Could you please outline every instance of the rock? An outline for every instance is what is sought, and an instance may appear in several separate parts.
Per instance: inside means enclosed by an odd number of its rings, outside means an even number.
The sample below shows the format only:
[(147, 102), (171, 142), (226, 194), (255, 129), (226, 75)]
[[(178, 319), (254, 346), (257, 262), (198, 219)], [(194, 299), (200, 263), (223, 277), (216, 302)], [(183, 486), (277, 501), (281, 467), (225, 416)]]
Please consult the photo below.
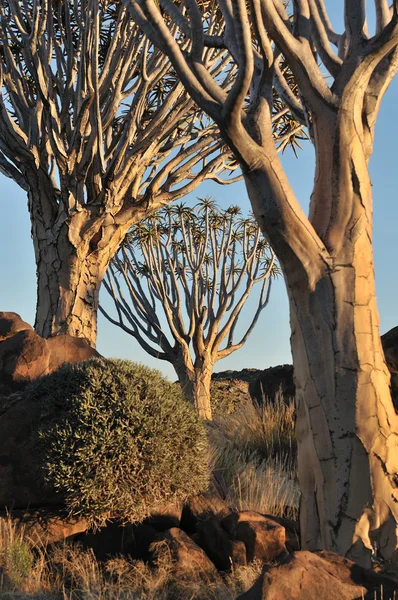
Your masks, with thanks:
[(63, 517), (61, 510), (58, 515), (54, 509), (43, 508), (34, 510), (22, 510), (0, 511), (0, 521), (6, 522), (9, 518), (17, 527), (22, 526), (29, 537), (36, 544), (42, 546), (70, 539), (87, 530), (88, 525), (86, 519), (74, 520)]
[(395, 327), (381, 336), (382, 345), (389, 370), (393, 372), (398, 372), (398, 327)]
[(234, 513), (222, 521), (222, 525), (230, 534), (234, 538), (245, 543), (246, 551), (247, 561), (251, 562), (256, 559), (265, 562), (270, 562), (286, 553), (286, 536), (284, 527), (275, 521), (257, 513), (251, 511)]
[(217, 493), (214, 489), (207, 493), (196, 496), (188, 500), (183, 507), (180, 526), (183, 530), (189, 533), (193, 533), (196, 531), (198, 523), (204, 521), (215, 518), (223, 518), (231, 513), (231, 509), (227, 504)]
[(20, 316), (16, 313), (12, 312), (0, 312), (0, 342), (14, 335), (19, 332), (24, 330), (28, 330), (33, 331), (33, 329), (28, 323), (24, 322)]
[(154, 528), (145, 524), (123, 524), (119, 522), (110, 522), (100, 529), (93, 531), (87, 531), (77, 538), (79, 545), (86, 549), (88, 548), (92, 549), (97, 559), (102, 561), (118, 555), (128, 555), (135, 559), (148, 560), (150, 556), (149, 548), (156, 538), (158, 534)]
[(219, 576), (216, 568), (203, 550), (183, 531), (177, 528), (171, 528), (171, 529), (157, 536), (156, 540), (151, 547), (151, 551), (154, 557), (161, 561), (163, 555), (170, 555), (174, 564), (174, 575), (176, 579), (202, 579), (208, 581), (213, 581), (218, 580)]
[(19, 388), (39, 377), (48, 373), (50, 357), (50, 352), (46, 341), (38, 335), (32, 330), (23, 330), (10, 337), (0, 343), (0, 370), (2, 383), (11, 385), (15, 388)]
[(398, 326), (385, 333), (381, 338), (384, 352), (387, 364), (391, 374), (391, 392), (396, 412), (398, 412)]
[(211, 520), (197, 523), (197, 536), (194, 537), (196, 542), (206, 553), (219, 571), (227, 571), (234, 567), (246, 565), (246, 549), (245, 545), (242, 541), (232, 540), (221, 526), (217, 519), (211, 519)]
[(144, 522), (159, 532), (167, 530), (175, 527), (179, 527), (181, 521), (183, 506), (183, 502), (179, 502), (175, 503), (170, 503), (153, 511), (150, 515)]
[(264, 516), (280, 524), (285, 528), (286, 538), (286, 548), (288, 552), (294, 552), (300, 550), (300, 528), (298, 522), (284, 517), (277, 517), (267, 514), (264, 515)]
[(31, 326), (23, 321), (20, 316), (15, 313), (0, 312), (0, 385), (2, 393), (8, 393), (20, 389), (40, 376), (45, 375), (55, 370), (65, 362), (72, 363), (82, 362), (96, 356), (100, 356), (98, 352), (89, 345), (86, 340), (68, 335), (60, 335), (46, 340), (34, 332)]
[(238, 524), (236, 538), (245, 543), (246, 551), (247, 561), (251, 562), (255, 560), (259, 560), (265, 563), (272, 561), (286, 553), (285, 539), (285, 529), (274, 521), (268, 520), (265, 522), (253, 522), (245, 521)]
[(363, 599), (372, 600), (376, 597), (373, 593), (377, 590), (380, 594), (380, 587), (383, 586), (383, 600), (391, 600), (398, 589), (398, 585), (388, 579), (361, 567), (350, 561), (332, 553), (326, 552), (313, 553), (306, 551), (299, 551), (287, 556), (276, 566), (265, 568), (262, 574), (253, 587), (244, 594), (239, 596), (238, 600), (358, 600)]
[(85, 361), (95, 357), (99, 357), (100, 355), (95, 349), (91, 347), (85, 339), (64, 334), (46, 339), (50, 354), (48, 373), (55, 370), (64, 363), (76, 363)]
[(236, 538), (237, 532), (237, 528), (239, 523), (246, 521), (254, 522), (267, 520), (268, 517), (254, 511), (234, 511), (227, 516), (222, 519), (221, 524), (224, 529), (229, 533), (232, 538)]
[(294, 399), (295, 395), (295, 386), (293, 376), (293, 365), (280, 365), (278, 366), (269, 368), (261, 371), (256, 379), (249, 386), (249, 390), (251, 397), (260, 403), (267, 399), (273, 402), (280, 392), (285, 402), (288, 403)]
[(0, 508), (23, 509), (27, 507), (40, 507), (52, 505), (58, 506), (60, 501), (56, 494), (41, 485), (38, 473), (38, 459), (36, 449), (37, 438), (31, 434), (37, 431), (40, 418), (40, 407), (31, 400), (22, 398), (0, 415)]

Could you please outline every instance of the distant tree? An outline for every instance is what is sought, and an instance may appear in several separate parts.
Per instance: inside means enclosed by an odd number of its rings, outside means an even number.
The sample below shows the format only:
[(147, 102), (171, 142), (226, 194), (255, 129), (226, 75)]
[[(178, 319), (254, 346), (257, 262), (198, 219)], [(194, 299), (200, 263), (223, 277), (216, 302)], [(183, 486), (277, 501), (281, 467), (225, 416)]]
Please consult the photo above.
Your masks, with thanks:
[[(225, 25), (221, 38), (212, 39), (200, 10), (201, 1), (143, 0), (123, 0), (134, 20), (167, 55), (194, 101), (218, 124), (222, 136), (240, 164), (257, 221), (276, 254), (284, 274), (290, 303), (291, 340), (296, 386), (299, 479), (302, 493), (300, 516), (302, 548), (336, 551), (370, 567), (372, 554), (379, 553), (386, 559), (398, 550), (398, 418), (391, 399), (390, 379), (381, 344), (375, 286), (372, 234), (373, 213), (372, 190), (368, 166), (372, 154), (376, 121), (383, 97), (398, 69), (398, 2), (354, 0), (214, 0), (213, 12)], [(274, 141), (272, 117), (276, 93), (306, 127), (314, 146), (316, 164), (315, 179), (307, 215), (301, 207), (278, 156)], [(204, 61), (211, 44), (227, 47), (233, 67), (213, 78)], [(338, 5), (343, 31), (336, 32), (329, 17), (328, 7)], [(295, 79), (299, 94), (290, 93), (281, 59)], [(236, 75), (233, 85), (225, 89), (224, 81), (233, 68)], [(369, 13), (375, 17), (372, 31), (368, 23)]]
[[(237, 167), (219, 138), (217, 126), (199, 111), (176, 77), (169, 60), (151, 44), (130, 19), (121, 3), (104, 0), (66, 0), (58, 2), (46, 0), (1, 0), (0, 5), (0, 171), (27, 191), (37, 269), (37, 306), (35, 330), (46, 338), (63, 332), (86, 338), (93, 347), (96, 341), (99, 288), (109, 262), (132, 225), (155, 210), (195, 189), (205, 178), (221, 182), (222, 174)], [(216, 77), (223, 64), (224, 49), (214, 48), (207, 53), (206, 66)], [(210, 29), (217, 35), (219, 24), (209, 23)]]
[[(253, 218), (241, 219), (239, 207), (232, 206), (226, 210), (218, 209), (213, 201), (205, 199), (192, 209), (183, 204), (164, 209), (133, 228), (111, 263), (103, 284), (114, 301), (118, 317), (112, 318), (101, 305), (100, 310), (112, 322), (133, 336), (150, 355), (169, 362), (174, 366), (185, 396), (192, 401), (201, 417), (211, 420), (210, 385), (212, 372), (215, 363), (243, 346), (253, 329), (261, 312), (268, 303), (272, 279), (278, 271), (273, 252), (263, 238)], [(245, 323), (239, 321), (244, 330), (235, 342), (237, 325), (245, 304), (254, 288), (258, 286), (259, 292), (256, 308)], [(168, 333), (158, 316), (163, 312), (168, 328)]]

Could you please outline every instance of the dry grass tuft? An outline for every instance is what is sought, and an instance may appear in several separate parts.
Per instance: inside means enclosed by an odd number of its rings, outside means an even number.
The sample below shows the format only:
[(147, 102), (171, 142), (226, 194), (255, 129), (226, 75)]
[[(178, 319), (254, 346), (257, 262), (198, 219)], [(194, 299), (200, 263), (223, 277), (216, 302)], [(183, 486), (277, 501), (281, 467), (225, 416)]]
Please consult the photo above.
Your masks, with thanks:
[(211, 445), (211, 463), (214, 476), (220, 489), (228, 502), (240, 510), (253, 510), (278, 516), (287, 516), (294, 519), (298, 514), (299, 490), (296, 478), (297, 466), (297, 452), (294, 434), (294, 405), (285, 403), (280, 393), (273, 404), (267, 400), (260, 404), (253, 402), (244, 404), (234, 414), (218, 416), (208, 429)]

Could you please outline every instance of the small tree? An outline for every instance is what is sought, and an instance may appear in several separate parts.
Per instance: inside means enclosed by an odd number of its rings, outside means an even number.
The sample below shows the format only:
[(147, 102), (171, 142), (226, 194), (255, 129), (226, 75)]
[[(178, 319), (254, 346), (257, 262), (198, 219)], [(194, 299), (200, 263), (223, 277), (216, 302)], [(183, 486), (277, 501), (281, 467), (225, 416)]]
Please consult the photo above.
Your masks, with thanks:
[[(109, 320), (133, 336), (150, 355), (169, 362), (174, 366), (185, 395), (195, 406), (201, 417), (211, 420), (210, 385), (212, 372), (215, 363), (243, 346), (268, 302), (272, 278), (277, 272), (274, 255), (253, 219), (240, 219), (240, 208), (232, 206), (226, 210), (219, 210), (211, 200), (202, 200), (193, 210), (183, 204), (167, 208), (134, 227), (109, 267), (104, 283), (115, 304), (118, 318), (112, 318), (101, 306), (100, 309)], [(260, 289), (257, 306), (244, 333), (234, 342), (236, 327), (244, 306), (255, 286)], [(168, 336), (159, 318), (160, 311), (164, 313), (169, 330)], [(124, 281), (128, 294), (126, 298), (120, 280)]]

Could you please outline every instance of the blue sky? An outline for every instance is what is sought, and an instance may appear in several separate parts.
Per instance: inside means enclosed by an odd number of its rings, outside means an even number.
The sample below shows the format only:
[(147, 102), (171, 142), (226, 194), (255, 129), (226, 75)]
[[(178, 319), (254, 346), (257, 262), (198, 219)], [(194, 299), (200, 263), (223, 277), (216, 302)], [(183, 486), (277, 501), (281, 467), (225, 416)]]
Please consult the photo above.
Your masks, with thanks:
[[(388, 90), (382, 105), (376, 129), (374, 152), (370, 166), (374, 197), (374, 244), (377, 292), (382, 334), (398, 324), (397, 306), (398, 288), (398, 169), (397, 158), (398, 120), (396, 116), (398, 104), (398, 75)], [(0, 175), (0, 311), (13, 311), (18, 313), (27, 321), (33, 324), (35, 311), (36, 293), (35, 266), (26, 195), (14, 182)], [(215, 371), (230, 369), (262, 368), (291, 362), (288, 305), (283, 281), (279, 279), (274, 286), (269, 305), (263, 312), (255, 329), (245, 347), (216, 365)], [(164, 373), (175, 379), (174, 371), (169, 364), (150, 358), (132, 338), (99, 316), (97, 349), (105, 356), (123, 357), (161, 369)], [(302, 205), (307, 207), (312, 187), (314, 164), (312, 146), (308, 142), (297, 160), (290, 152), (282, 158), (293, 187)], [(251, 209), (243, 182), (223, 187), (206, 182), (189, 200), (194, 202), (196, 195), (213, 195), (221, 205), (240, 204), (244, 213)], [(332, 3), (331, 17), (338, 16), (342, 2)]]

